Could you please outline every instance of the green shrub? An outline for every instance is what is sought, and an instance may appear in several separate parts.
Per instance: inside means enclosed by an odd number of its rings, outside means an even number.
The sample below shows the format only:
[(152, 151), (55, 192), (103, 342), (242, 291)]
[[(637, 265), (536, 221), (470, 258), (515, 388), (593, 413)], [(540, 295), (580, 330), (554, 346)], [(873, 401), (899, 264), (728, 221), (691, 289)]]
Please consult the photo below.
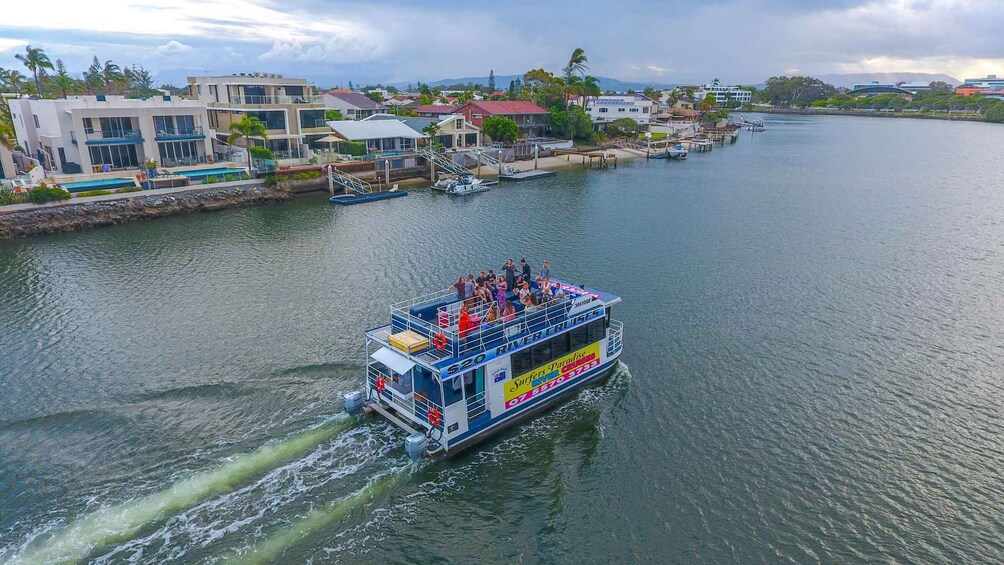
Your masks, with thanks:
[(361, 156), (367, 153), (366, 143), (362, 142), (339, 142), (338, 145), (339, 150), (352, 156)]
[(0, 206), (25, 203), (27, 200), (27, 196), (23, 193), (17, 193), (8, 188), (0, 189)]
[(35, 204), (41, 204), (54, 201), (65, 200), (71, 198), (71, 194), (63, 189), (45, 186), (40, 186), (29, 191), (28, 196), (29, 201)]
[(320, 170), (310, 170), (306, 171), (301, 171), (293, 173), (287, 172), (276, 174), (276, 180), (280, 182), (292, 180), (305, 180), (319, 178), (323, 176)]
[(83, 197), (100, 196), (112, 194), (112, 190), (93, 190), (89, 191), (85, 191), (76, 193), (75, 197)]
[(212, 184), (220, 182), (218, 177), (214, 175), (210, 175), (206, 177), (205, 177), (203, 181), (203, 184)]
[(143, 190), (142, 188), (138, 186), (133, 185), (117, 189), (115, 192), (116, 194), (125, 193), (137, 192)]
[(271, 150), (264, 146), (251, 146), (250, 151), (251, 157), (255, 159), (263, 159), (274, 160), (274, 156)]

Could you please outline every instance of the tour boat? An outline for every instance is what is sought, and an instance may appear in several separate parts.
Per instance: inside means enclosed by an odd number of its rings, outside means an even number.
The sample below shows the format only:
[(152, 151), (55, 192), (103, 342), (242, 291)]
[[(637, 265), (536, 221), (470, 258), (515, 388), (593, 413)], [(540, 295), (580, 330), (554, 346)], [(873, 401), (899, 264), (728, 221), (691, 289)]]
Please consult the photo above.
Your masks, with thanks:
[[(409, 433), (404, 448), (411, 457), (452, 455), (606, 377), (614, 368), (622, 349), (622, 323), (611, 318), (611, 307), (622, 299), (609, 293), (553, 280), (554, 297), (533, 306), (524, 307), (510, 292), (507, 299), (518, 311), (493, 323), (484, 322), (489, 308), (467, 299), (470, 323), (460, 324), (463, 303), (453, 288), (392, 305), (389, 324), (365, 331), (366, 374), (363, 390), (344, 394), (344, 407), (349, 413), (375, 412)], [(535, 293), (541, 292), (538, 283), (532, 284)]]
[(472, 193), (488, 191), (490, 188), (472, 173), (462, 173), (457, 175), (443, 176), (433, 185), (432, 189), (446, 192), (447, 194), (460, 195), (472, 194)]
[(670, 147), (668, 151), (669, 156), (674, 159), (686, 159), (688, 155), (687, 149), (681, 144), (677, 144), (677, 145)]

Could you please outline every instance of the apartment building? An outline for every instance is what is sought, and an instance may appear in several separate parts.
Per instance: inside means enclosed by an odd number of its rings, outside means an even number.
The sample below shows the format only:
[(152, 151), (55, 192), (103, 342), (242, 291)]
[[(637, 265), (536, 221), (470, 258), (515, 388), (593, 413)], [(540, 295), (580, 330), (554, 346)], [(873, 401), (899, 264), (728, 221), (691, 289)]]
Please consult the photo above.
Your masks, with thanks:
[(204, 163), (212, 157), (212, 149), (204, 128), (208, 118), (205, 103), (166, 95), (143, 100), (107, 95), (73, 96), (59, 100), (22, 98), (8, 100), (17, 140), (28, 155), (38, 160), (47, 171), (65, 174), (100, 172), (121, 169), (136, 169), (149, 160), (156, 160), (162, 166), (178, 166)]
[(241, 120), (244, 115), (256, 116), (265, 126), (268, 140), (260, 141), (280, 159), (306, 158), (309, 144), (330, 132), (325, 119), (325, 104), (305, 79), (288, 78), (275, 74), (251, 73), (242, 73), (225, 76), (188, 77), (189, 97), (205, 104), (208, 109), (209, 127), (218, 145), (225, 141), (230, 132), (230, 123)]

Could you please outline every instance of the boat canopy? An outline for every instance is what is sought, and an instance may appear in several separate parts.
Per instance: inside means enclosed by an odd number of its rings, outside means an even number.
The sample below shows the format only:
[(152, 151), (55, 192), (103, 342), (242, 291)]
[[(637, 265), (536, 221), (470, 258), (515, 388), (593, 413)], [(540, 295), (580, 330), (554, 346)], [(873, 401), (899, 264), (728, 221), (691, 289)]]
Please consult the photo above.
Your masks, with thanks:
[(395, 373), (403, 375), (412, 369), (417, 364), (406, 357), (386, 347), (382, 347), (369, 356), (379, 362), (385, 365)]

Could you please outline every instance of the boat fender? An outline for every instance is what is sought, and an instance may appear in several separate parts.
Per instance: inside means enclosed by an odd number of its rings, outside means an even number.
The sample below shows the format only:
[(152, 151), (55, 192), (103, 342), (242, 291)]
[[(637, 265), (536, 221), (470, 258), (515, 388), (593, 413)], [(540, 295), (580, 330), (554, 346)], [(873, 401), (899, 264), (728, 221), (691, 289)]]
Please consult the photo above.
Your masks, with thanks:
[(433, 345), (439, 350), (444, 350), (447, 344), (445, 335), (441, 332), (437, 332), (433, 337)]
[(441, 415), (437, 408), (431, 406), (427, 411), (427, 418), (429, 422), (433, 427), (437, 427), (441, 424), (442, 420)]

